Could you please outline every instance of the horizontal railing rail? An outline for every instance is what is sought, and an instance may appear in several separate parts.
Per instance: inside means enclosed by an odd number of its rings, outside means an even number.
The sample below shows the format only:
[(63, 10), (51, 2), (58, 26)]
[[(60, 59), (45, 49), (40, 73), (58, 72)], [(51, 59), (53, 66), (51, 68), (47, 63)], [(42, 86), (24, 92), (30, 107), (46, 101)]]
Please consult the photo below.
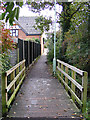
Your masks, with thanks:
[(16, 94), (20, 87), (20, 86), (22, 83), (25, 77), (25, 60), (24, 60), (20, 62), (13, 67), (9, 70), (2, 74), (2, 113), (3, 115), (7, 113), (8, 109), (10, 106), (15, 97)]
[[(88, 73), (85, 71), (83, 71), (77, 68), (62, 61), (57, 59), (57, 64), (58, 62), (57, 69), (57, 74), (61, 82), (65, 87), (66, 91), (70, 93), (73, 101), (74, 101), (75, 104), (77, 102), (80, 106), (83, 113), (86, 111), (87, 94), (87, 85)], [(82, 96), (78, 97), (78, 95), (76, 93), (76, 89), (77, 89), (79, 90), (81, 94), (80, 95)]]

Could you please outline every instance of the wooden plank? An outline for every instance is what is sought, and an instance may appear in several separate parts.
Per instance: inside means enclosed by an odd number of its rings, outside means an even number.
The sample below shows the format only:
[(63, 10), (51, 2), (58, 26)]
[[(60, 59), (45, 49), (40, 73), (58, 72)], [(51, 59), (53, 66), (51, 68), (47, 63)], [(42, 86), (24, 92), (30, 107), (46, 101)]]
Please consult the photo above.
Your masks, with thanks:
[(57, 63), (58, 62), (62, 64), (71, 69), (82, 76), (83, 76), (84, 71), (81, 70), (73, 66), (66, 63), (62, 61), (57, 59)]
[[(15, 71), (13, 71), (10, 75), (10, 84), (12, 82), (15, 76)], [(13, 84), (11, 89), (11, 93), (13, 93), (15, 89), (15, 84)]]
[[(65, 75), (65, 81), (68, 86), (68, 79)], [(68, 75), (68, 67), (65, 67), (65, 71)], [(68, 90), (66, 86), (65, 88), (68, 93)]]
[(80, 90), (81, 92), (83, 89), (83, 87), (72, 78), (70, 76), (57, 66), (57, 69), (63, 73), (73, 84), (77, 86)]
[[(26, 75), (25, 72), (27, 71), (24, 70), (22, 75)], [(25, 63), (23, 63), (22, 70), (25, 66)], [(26, 68), (25, 67), (25, 69), (26, 69)]]
[[(22, 67), (23, 65), (21, 63), (20, 67), (20, 71), (22, 71)], [(23, 74), (21, 72), (20, 79), (22, 79)]]
[(66, 88), (67, 86), (67, 88), (71, 93), (76, 100), (80, 105), (81, 106), (82, 106), (82, 102), (72, 90), (61, 77), (59, 74), (57, 74), (58, 76), (61, 80), (65, 86)]
[(58, 67), (60, 67), (60, 63), (58, 61)]
[[(19, 73), (19, 66), (16, 70), (16, 77)], [(19, 77), (16, 82), (16, 86), (17, 86), (19, 82)]]
[(6, 73), (2, 73), (2, 77), (1, 75), (2, 79), (1, 77), (2, 82), (1, 80), (2, 88), (1, 86), (2, 91), (1, 89), (2, 93), (2, 113), (3, 117), (7, 112), (8, 110), (6, 107), (6, 103), (8, 98), (7, 97), (7, 92), (5, 91), (7, 86), (7, 77)]
[[(62, 63), (61, 66), (62, 71), (64, 68)], [(61, 71), (61, 76), (63, 79), (63, 73)], [(63, 84), (63, 83), (62, 82), (62, 84)]]
[(6, 87), (7, 93), (15, 83), (22, 73), (23, 72), (25, 71), (25, 66), (14, 79), (7, 87), (7, 89)]
[(7, 102), (7, 107), (9, 108), (10, 105), (13, 100), (14, 99), (16, 94), (20, 87), (20, 86), (22, 83), (25, 77), (25, 75), (24, 75), (18, 85), (14, 92), (11, 96), (10, 98)]
[[(72, 71), (72, 77), (75, 81), (76, 77), (76, 72), (74, 71)], [(74, 93), (75, 93), (75, 86), (71, 81), (71, 87)], [(75, 100), (72, 94), (72, 99), (75, 103)]]
[(16, 69), (22, 64), (26, 61), (24, 60), (20, 62), (16, 65), (7, 71), (6, 70), (7, 76), (13, 72), (14, 70), (15, 72), (15, 68)]
[(84, 89), (83, 88), (82, 97), (82, 104), (83, 102), (82, 112), (84, 113), (86, 110), (87, 97), (87, 90), (88, 78), (88, 73), (86, 72), (84, 72), (84, 76), (82, 78), (82, 85)]

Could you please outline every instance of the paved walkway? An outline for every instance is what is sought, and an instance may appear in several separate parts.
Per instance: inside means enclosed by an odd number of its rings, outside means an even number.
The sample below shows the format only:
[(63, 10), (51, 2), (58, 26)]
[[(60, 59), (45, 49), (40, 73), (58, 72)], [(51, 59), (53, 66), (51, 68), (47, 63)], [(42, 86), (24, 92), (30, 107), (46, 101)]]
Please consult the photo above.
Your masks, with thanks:
[(33, 67), (32, 70), (29, 71), (28, 75), (25, 80), (14, 102), (11, 109), (8, 114), (8, 116), (15, 117), (51, 117), (56, 118), (61, 116), (65, 117), (66, 116), (71, 117), (73, 113), (78, 111), (77, 109), (72, 102), (66, 93), (64, 89), (57, 79), (54, 78), (50, 73), (50, 71), (47, 64), (46, 63), (46, 56), (44, 55), (42, 55), (38, 61)]

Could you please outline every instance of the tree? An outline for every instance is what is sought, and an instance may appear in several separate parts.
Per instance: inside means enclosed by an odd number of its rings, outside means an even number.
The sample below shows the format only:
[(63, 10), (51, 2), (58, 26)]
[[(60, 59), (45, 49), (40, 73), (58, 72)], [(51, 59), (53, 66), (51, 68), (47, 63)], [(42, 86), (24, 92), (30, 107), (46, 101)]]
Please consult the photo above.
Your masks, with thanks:
[(68, 32), (65, 33), (65, 39), (63, 43), (64, 44), (68, 43), (67, 44), (67, 46), (66, 53), (62, 56), (64, 56), (66, 61), (73, 65), (76, 65), (74, 66), (81, 68), (79, 69), (87, 70), (90, 74), (89, 67), (90, 67), (89, 60), (90, 59), (89, 56), (89, 50), (90, 52), (89, 46), (90, 42), (89, 38), (90, 40), (89, 24), (88, 22), (90, 18), (89, 10), (88, 6), (89, 8), (89, 4), (88, 3), (84, 5), (82, 11), (83, 12), (77, 12), (77, 14), (75, 14), (71, 20), (71, 24), (72, 23), (70, 28)]
[[(62, 24), (63, 32), (63, 41), (64, 39), (64, 33), (68, 31), (71, 25), (71, 20), (74, 14), (75, 14), (80, 10), (84, 3), (80, 2), (82, 3), (78, 3), (64, 2), (57, 2), (57, 5), (62, 6), (62, 10), (61, 14), (60, 12), (57, 12), (57, 23), (62, 23), (61, 26)], [(23, 2), (3, 2), (2, 4), (5, 10), (4, 11), (2, 14), (2, 16), (0, 18), (3, 19), (5, 18), (7, 23), (7, 20), (9, 20), (9, 23), (12, 24), (14, 23), (12, 22), (16, 19), (15, 18), (18, 20), (20, 6), (21, 7), (23, 6)], [(54, 3), (52, 2), (38, 2), (40, 1), (36, 2), (29, 2), (29, 0), (27, 0), (26, 3), (29, 7), (29, 4), (33, 12), (39, 12), (40, 14), (40, 10), (41, 11), (48, 8), (50, 10), (54, 9)], [(38, 25), (34, 27), (37, 27), (42, 30), (43, 33), (43, 30), (47, 30), (48, 32), (49, 28), (49, 24), (51, 24), (52, 23), (51, 18), (46, 19), (45, 17), (43, 18), (42, 16), (40, 17), (36, 20), (37, 24)]]
[(10, 68), (11, 66), (9, 60), (10, 62), (8, 54), (10, 49), (11, 51), (13, 48), (13, 41), (10, 35), (10, 31), (4, 28), (4, 23), (0, 22), (0, 73), (3, 72), (4, 72)]
[[(5, 30), (4, 23), (0, 22), (0, 73), (5, 72), (7, 70), (11, 68), (9, 57), (9, 51), (13, 49), (13, 41), (10, 35), (10, 30), (6, 29)], [(1, 20), (5, 19), (6, 23), (9, 19), (9, 23), (12, 25), (14, 20), (16, 19), (14, 18), (18, 19), (19, 13), (19, 8), (22, 7), (23, 3), (24, 2), (0, 2), (0, 6), (2, 14), (0, 16), (0, 20)]]
[(8, 49), (11, 50), (12, 50), (13, 46), (13, 41), (11, 36), (10, 35), (10, 31), (9, 30), (4, 28), (4, 23), (1, 23), (0, 25), (1, 29), (0, 34), (1, 32), (0, 37), (1, 43), (0, 41), (1, 46), (2, 46), (0, 51), (2, 52), (0, 53), (6, 53), (4, 52), (8, 53)]
[[(59, 10), (59, 13), (57, 10), (57, 23), (61, 24), (62, 28), (63, 36), (62, 38), (64, 42), (64, 36), (65, 32), (69, 32), (68, 31), (71, 26), (71, 20), (75, 14), (79, 11), (79, 12), (82, 11), (83, 5), (87, 3), (81, 3), (83, 2), (79, 3), (65, 2), (57, 2), (57, 5), (62, 6), (62, 10), (61, 14)], [(49, 10), (54, 9), (54, 3), (50, 2), (33, 2), (31, 3), (32, 9), (32, 11), (35, 12), (39, 12), (40, 14), (41, 10), (47, 9), (48, 7)], [(47, 22), (45, 18), (44, 20), (42, 17), (39, 17), (37, 22), (37, 26), (39, 29), (42, 28), (44, 28), (40, 30), (44, 30), (46, 28), (46, 24), (50, 24), (50, 22)], [(52, 20), (51, 23), (52, 25)], [(51, 21), (51, 18), (50, 19)], [(42, 24), (43, 23), (45, 24)]]
[[(88, 69), (89, 63), (89, 49), (88, 45), (90, 44), (90, 39), (89, 41), (90, 35), (90, 31), (89, 33), (90, 26), (88, 25), (90, 25), (88, 21), (89, 21), (90, 17), (89, 10), (89, 5), (88, 3), (84, 3), (83, 7), (81, 7), (81, 9), (75, 14), (73, 16), (71, 20), (71, 24), (68, 30), (67, 31), (69, 32), (65, 32), (65, 37), (63, 42), (61, 39), (62, 33), (63, 32), (58, 31), (56, 37), (57, 41), (56, 46), (56, 53), (57, 58), (58, 58), (66, 62), (70, 62), (69, 63), (74, 65), (78, 67), (78, 65), (80, 69), (83, 69), (89, 71), (89, 67)], [(76, 8), (76, 3), (73, 8), (73, 10), (75, 6)], [(61, 31), (62, 31), (63, 28), (61, 28)]]
[(12, 26), (13, 24), (13, 22), (16, 18), (18, 21), (20, 7), (24, 6), (23, 5), (23, 2), (0, 2), (0, 6), (2, 10), (3, 13), (0, 15), (0, 20), (1, 20), (5, 19), (6, 23), (9, 19), (9, 22)]
[(43, 34), (44, 31), (48, 31), (50, 28), (50, 24), (52, 24), (51, 18), (46, 19), (45, 17), (41, 16), (35, 19), (36, 20), (36, 24), (35, 27), (34, 25), (35, 29), (39, 28)]

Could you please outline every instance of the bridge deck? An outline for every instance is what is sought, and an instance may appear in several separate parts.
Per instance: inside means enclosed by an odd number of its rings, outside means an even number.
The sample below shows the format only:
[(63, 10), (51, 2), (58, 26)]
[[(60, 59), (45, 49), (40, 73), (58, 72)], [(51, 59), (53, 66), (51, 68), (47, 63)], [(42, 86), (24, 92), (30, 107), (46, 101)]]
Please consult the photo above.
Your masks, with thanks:
[(64, 89), (57, 79), (54, 78), (50, 73), (48, 65), (46, 63), (46, 56), (44, 55), (42, 56), (41, 56), (37, 63), (33, 66), (32, 70), (30, 70), (16, 98), (8, 114), (8, 116), (15, 117), (52, 117), (56, 118), (62, 116), (66, 116), (71, 117), (74, 112), (78, 112), (78, 110), (74, 105), (66, 93)]

